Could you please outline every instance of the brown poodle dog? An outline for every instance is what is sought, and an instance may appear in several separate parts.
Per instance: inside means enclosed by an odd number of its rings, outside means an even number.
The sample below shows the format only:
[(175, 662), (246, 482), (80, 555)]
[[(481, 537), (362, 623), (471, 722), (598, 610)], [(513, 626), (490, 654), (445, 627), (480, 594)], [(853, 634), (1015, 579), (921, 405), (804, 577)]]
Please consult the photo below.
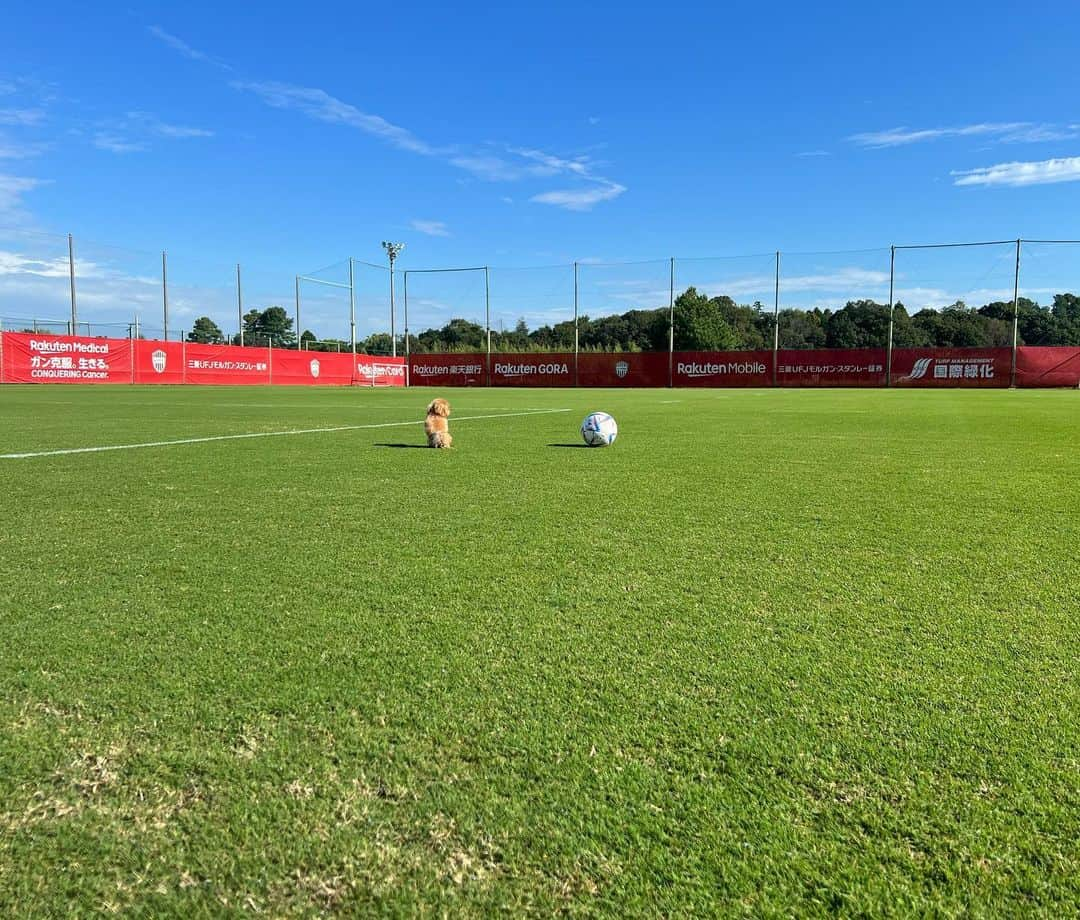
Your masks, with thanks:
[(449, 432), (447, 420), (451, 413), (450, 405), (445, 399), (437, 398), (428, 405), (425, 426), (429, 447), (436, 448), (450, 448), (452, 444), (452, 438)]

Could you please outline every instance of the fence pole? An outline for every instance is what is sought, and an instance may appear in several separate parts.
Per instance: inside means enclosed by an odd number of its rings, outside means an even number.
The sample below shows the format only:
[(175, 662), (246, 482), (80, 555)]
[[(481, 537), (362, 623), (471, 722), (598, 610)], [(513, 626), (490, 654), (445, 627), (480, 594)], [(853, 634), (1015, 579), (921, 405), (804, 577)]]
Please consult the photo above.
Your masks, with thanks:
[(579, 282), (578, 277), (579, 265), (576, 260), (573, 265), (574, 277), (574, 384), (576, 388), (579, 384)]
[(241, 281), (241, 265), (237, 262), (236, 269), (237, 303), (238, 311), (239, 345), (244, 346), (243, 325), (242, 292)]
[(486, 265), (484, 269), (485, 279), (485, 299), (486, 321), (486, 342), (487, 362), (489, 369), (491, 362), (491, 335), (490, 312), (490, 269)]
[(669, 364), (668, 387), (673, 388), (674, 370), (674, 297), (675, 275), (675, 259), (673, 256), (670, 261), (669, 298)]
[(354, 260), (351, 256), (349, 259), (349, 284), (350, 310), (351, 350), (353, 357), (353, 363), (355, 366), (356, 344), (355, 315), (355, 297), (354, 274)]
[(186, 370), (187, 366), (186, 357), (186, 336), (182, 336), (182, 384), (186, 384)]
[(780, 251), (776, 251), (775, 260), (774, 316), (773, 368), (772, 379), (772, 384), (775, 388), (778, 384), (778, 362), (779, 340), (779, 302), (780, 268), (781, 255)]
[(131, 383), (135, 384), (135, 363), (134, 356), (137, 340), (138, 342), (138, 315), (136, 312), (135, 317), (134, 329), (135, 335), (132, 335), (132, 328), (129, 326), (129, 361), (131, 377)]
[(406, 387), (410, 386), (409, 366), (410, 362), (410, 354), (409, 331), (407, 282), (408, 274), (408, 270), (405, 270), (403, 276), (403, 316), (405, 335), (405, 379)]
[(1012, 345), (1010, 379), (1010, 387), (1016, 388), (1018, 348), (1018, 290), (1022, 239), (1016, 239), (1016, 255), (1014, 281), (1013, 316)]
[(0, 384), (4, 383), (4, 350), (3, 346), (4, 342), (3, 335), (2, 320), (0, 320)]
[(297, 338), (298, 343), (297, 347), (298, 351), (302, 349), (302, 333), (300, 321), (301, 312), (300, 311), (301, 302), (300, 287), (300, 278), (298, 274), (295, 278), (295, 306)]
[(77, 335), (77, 310), (76, 303), (75, 270), (73, 243), (73, 236), (69, 232), (68, 236), (69, 254), (69, 276), (71, 307), (71, 335)]
[(889, 299), (889, 316), (887, 346), (886, 375), (886, 388), (891, 387), (894, 331), (894, 316), (895, 312), (894, 301), (895, 257), (896, 246), (892, 245), (890, 251), (890, 276)]
[[(394, 266), (393, 257), (390, 260), (390, 306), (391, 328), (391, 357), (396, 357), (396, 325), (394, 281)], [(373, 372), (373, 387), (374, 385), (374, 370)]]
[(166, 251), (162, 250), (162, 280), (163, 302), (163, 339), (168, 342), (168, 310), (169, 306), (168, 301), (167, 274), (167, 258)]

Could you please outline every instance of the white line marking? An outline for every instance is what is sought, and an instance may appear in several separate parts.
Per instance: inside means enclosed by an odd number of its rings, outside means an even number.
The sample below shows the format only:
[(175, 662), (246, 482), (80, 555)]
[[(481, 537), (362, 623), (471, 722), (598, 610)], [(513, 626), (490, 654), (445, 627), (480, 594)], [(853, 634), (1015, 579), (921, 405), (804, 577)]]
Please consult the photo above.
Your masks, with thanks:
[[(267, 432), (248, 433), (130, 444), (54, 450), (36, 452), (5, 454), (0, 455), (0, 460), (12, 460), (64, 455), (159, 447), (244, 439), (274, 437), (410, 426), (424, 424), (422, 419), (408, 421)], [(452, 417), (453, 423), (474, 420), (506, 418), (568, 412), (572, 409), (545, 409), (521, 412), (474, 416)]]

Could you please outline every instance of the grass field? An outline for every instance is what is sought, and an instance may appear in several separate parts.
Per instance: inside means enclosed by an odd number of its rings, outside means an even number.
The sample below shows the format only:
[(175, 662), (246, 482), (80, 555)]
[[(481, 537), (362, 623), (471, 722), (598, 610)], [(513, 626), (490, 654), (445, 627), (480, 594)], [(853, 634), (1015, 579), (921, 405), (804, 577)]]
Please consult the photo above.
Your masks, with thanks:
[[(410, 422), (397, 426), (0, 460), (0, 915), (131, 912), (146, 916), (489, 913), (645, 915), (1076, 915), (1080, 906), (1080, 396), (1074, 392), (750, 391), (452, 391), (454, 452), (396, 448), (423, 443), (418, 418), (432, 391), (49, 387), (0, 389), (0, 454), (290, 430)], [(613, 412), (622, 432), (610, 450), (571, 449), (588, 409)]]

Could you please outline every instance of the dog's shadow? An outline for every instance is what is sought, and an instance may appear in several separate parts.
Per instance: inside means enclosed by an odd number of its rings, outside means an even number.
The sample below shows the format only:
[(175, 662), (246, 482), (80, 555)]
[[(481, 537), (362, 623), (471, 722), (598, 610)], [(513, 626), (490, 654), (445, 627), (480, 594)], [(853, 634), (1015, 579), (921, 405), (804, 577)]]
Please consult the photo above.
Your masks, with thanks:
[(422, 449), (427, 450), (431, 449), (428, 445), (424, 444), (406, 443), (375, 443), (375, 447), (402, 449)]

